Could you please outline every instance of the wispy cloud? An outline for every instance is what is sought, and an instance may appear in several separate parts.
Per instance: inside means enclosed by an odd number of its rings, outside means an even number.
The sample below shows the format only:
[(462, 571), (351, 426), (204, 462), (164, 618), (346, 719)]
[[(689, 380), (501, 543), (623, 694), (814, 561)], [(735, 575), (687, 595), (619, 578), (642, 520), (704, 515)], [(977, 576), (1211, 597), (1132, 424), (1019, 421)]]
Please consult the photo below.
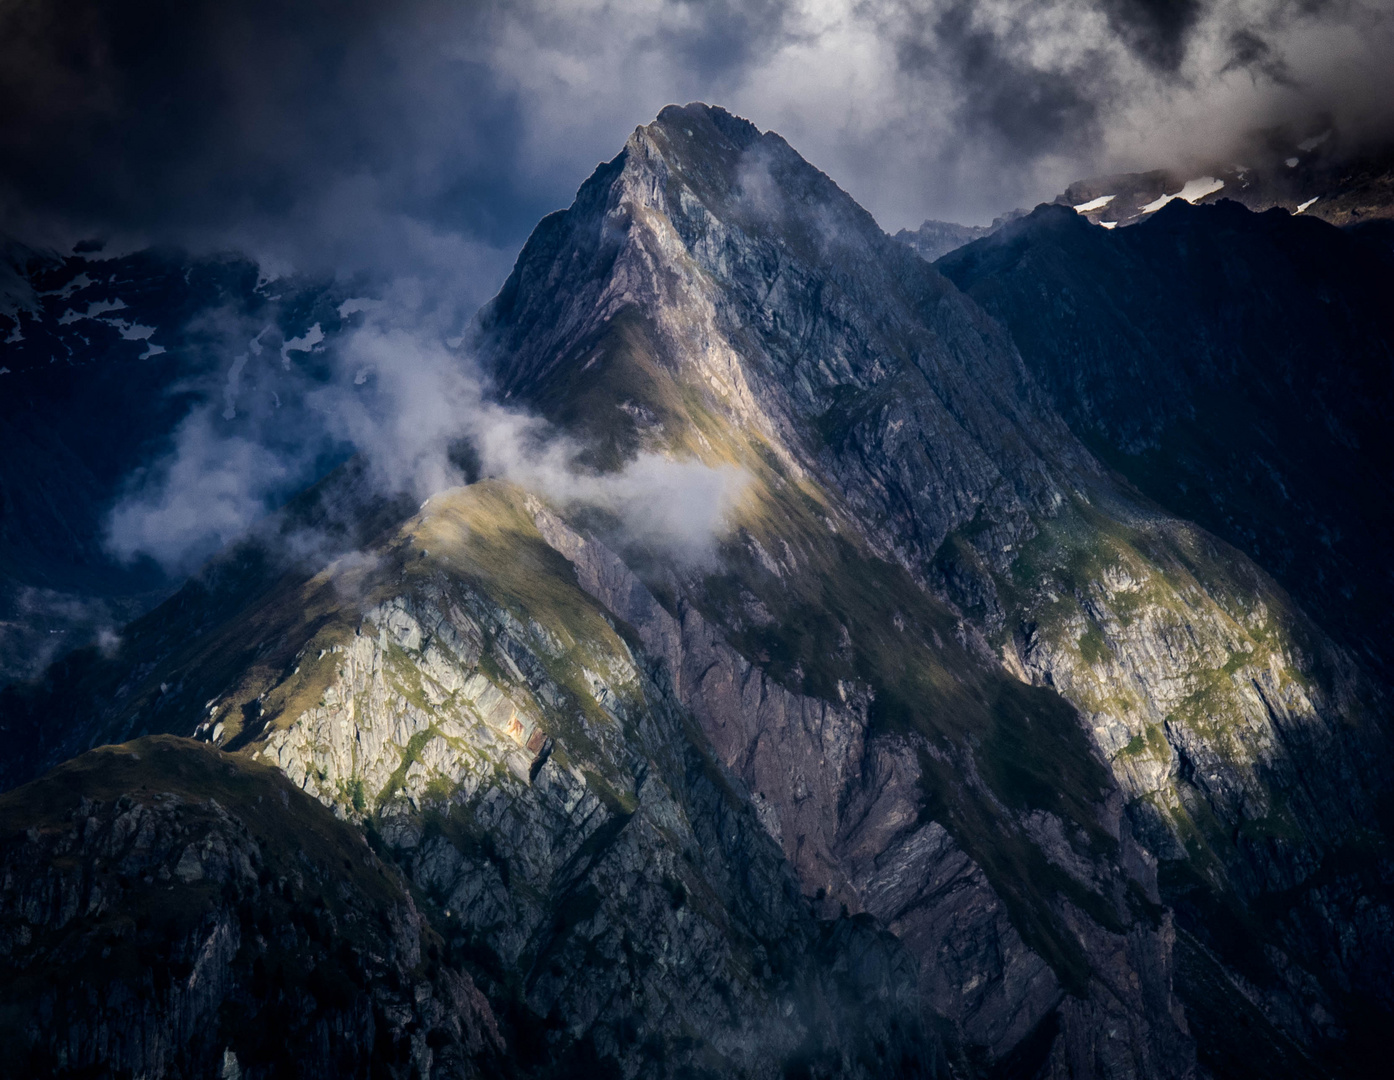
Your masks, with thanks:
[[(234, 402), (251, 351), (236, 356), (221, 395), (194, 409), (176, 430), (169, 453), (139, 477), (109, 515), (107, 547), (121, 559), (149, 555), (175, 574), (187, 573), (210, 555), (251, 531), (275, 505), (312, 480), (328, 459), (358, 453), (376, 490), (387, 495), (410, 493), (419, 501), (467, 480), (459, 449), (467, 444), (482, 474), (512, 480), (562, 505), (591, 505), (613, 513), (633, 540), (696, 559), (708, 549), (743, 481), (738, 471), (644, 453), (616, 472), (599, 474), (577, 465), (582, 447), (534, 416), (491, 400), (487, 380), (457, 338), (447, 337), (459, 322), (452, 305), (411, 278), (394, 283), (383, 301), (360, 305), (360, 323), (326, 343), (329, 376), (280, 375), (278, 408), (257, 407), (239, 418)], [(263, 365), (278, 356), (275, 348), (263, 348)], [(297, 548), (324, 554), (319, 545), (300, 543)]]

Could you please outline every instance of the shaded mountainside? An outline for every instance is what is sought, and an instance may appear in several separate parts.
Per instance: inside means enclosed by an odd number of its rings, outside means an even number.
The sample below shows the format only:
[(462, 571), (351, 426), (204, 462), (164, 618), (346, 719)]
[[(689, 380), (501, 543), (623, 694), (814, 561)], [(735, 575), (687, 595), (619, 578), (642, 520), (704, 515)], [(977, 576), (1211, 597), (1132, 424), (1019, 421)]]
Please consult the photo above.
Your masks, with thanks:
[[(213, 743), (239, 760), (264, 761), (371, 839), (441, 941), (440, 964), (487, 999), (510, 1066), (523, 1075), (1096, 1077), (1361, 1076), (1394, 1007), (1394, 862), (1389, 858), (1387, 704), (1379, 676), (1247, 553), (1131, 486), (1013, 342), (1015, 332), (898, 241), (781, 139), (715, 108), (669, 107), (532, 234), (501, 294), (480, 314), (478, 347), (504, 399), (533, 407), (580, 440), (588, 467), (610, 470), (643, 451), (739, 468), (748, 480), (708, 554), (674, 553), (599, 510), (554, 505), (494, 478), (435, 496), (419, 509), (384, 503), (328, 567), (272, 560), (256, 542), (227, 554), (127, 632), (115, 653), (82, 652), (0, 701), (10, 786), (89, 746), (164, 731)], [(281, 520), (354, 503), (347, 469)]]
[(125, 565), (104, 544), (108, 513), (134, 477), (143, 475), (169, 451), (180, 425), (198, 403), (219, 400), (223, 434), (245, 434), (252, 416), (293, 404), (291, 356), (299, 378), (324, 377), (322, 358), (311, 353), (313, 343), (332, 338), (341, 325), (333, 283), (261, 280), (256, 264), (234, 256), (193, 260), (175, 251), (145, 251), (108, 259), (97, 255), (47, 256), (11, 244), (0, 259), (0, 511), (0, 681), (38, 673), (45, 660), (90, 639), (97, 629), (118, 627), (168, 594), (174, 584), (150, 559)]
[(1194, 521), (1243, 550), (1278, 578), (1317, 620), (1385, 670), (1394, 659), (1394, 575), (1385, 556), (1394, 533), (1394, 436), (1389, 422), (1394, 410), (1394, 257), (1377, 244), (1312, 219), (1294, 218), (1279, 210), (1255, 216), (1232, 202), (1194, 208), (1177, 201), (1137, 228), (1108, 234), (1063, 209), (1043, 207), (990, 240), (954, 252), (938, 267), (1010, 329), (1023, 358), (1062, 416), (1096, 454), (1169, 512)]

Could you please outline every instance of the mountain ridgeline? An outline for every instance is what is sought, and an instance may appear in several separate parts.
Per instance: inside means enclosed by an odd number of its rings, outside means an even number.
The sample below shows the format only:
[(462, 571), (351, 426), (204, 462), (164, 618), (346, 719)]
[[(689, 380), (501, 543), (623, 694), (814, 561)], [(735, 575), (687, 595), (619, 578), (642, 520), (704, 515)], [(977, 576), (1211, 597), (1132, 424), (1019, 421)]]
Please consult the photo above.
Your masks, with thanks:
[(1170, 205), (1140, 226), (1106, 232), (1068, 209), (1045, 207), (929, 264), (776, 136), (714, 107), (668, 107), (534, 231), (500, 293), (478, 316), (474, 345), (503, 399), (531, 409), (577, 440), (584, 469), (612, 472), (642, 452), (739, 470), (745, 481), (709, 551), (674, 551), (600, 509), (558, 504), (496, 476), (436, 495), (419, 507), (373, 494), (353, 461), (287, 506), (277, 523), (341, 522), (347, 555), (310, 566), (275, 557), (267, 536), (224, 552), (105, 650), (80, 650), (2, 696), (0, 959), (5, 1070), (74, 1076), (313, 1075), (588, 1077), (1356, 1077), (1374, 1074), (1394, 1004), (1388, 536), (1391, 260), (1379, 237), (1239, 207)]

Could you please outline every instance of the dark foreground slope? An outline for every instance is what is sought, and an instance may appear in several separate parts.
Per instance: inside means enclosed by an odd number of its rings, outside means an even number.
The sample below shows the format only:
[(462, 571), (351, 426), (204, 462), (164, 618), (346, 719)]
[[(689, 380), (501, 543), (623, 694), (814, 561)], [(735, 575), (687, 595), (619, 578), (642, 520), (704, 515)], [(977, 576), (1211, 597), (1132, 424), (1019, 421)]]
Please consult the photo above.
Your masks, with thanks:
[(210, 1077), (478, 1076), (493, 1073), (503, 1048), (494, 1014), (468, 977), (440, 962), (445, 944), (418, 912), (405, 885), (355, 830), (286, 781), (280, 772), (184, 739), (157, 737), (91, 752), (0, 798), (0, 947), (0, 1075), (16, 1077)]
[(512, 1067), (531, 1075), (1096, 1077), (1359, 1076), (1365, 1039), (1394, 1013), (1394, 881), (1381, 814), (1391, 778), (1383, 683), (1244, 552), (1138, 494), (1075, 435), (1004, 329), (777, 137), (719, 110), (669, 107), (534, 232), (500, 295), (480, 316), (478, 347), (508, 401), (525, 402), (577, 438), (585, 467), (613, 471), (644, 453), (740, 471), (745, 483), (710, 543), (667, 544), (603, 508), (554, 503), (494, 478), (448, 492), (362, 536), (357, 550), (326, 565), (251, 575), (256, 592), (238, 595), (238, 555), (130, 628), (113, 654), (82, 659), (80, 703), (61, 676), (5, 698), (11, 782), (90, 744), (158, 730), (194, 736), (266, 764), (372, 837), (448, 945), (441, 963), (468, 975), (491, 1004)]
[[(85, 674), (89, 716), (101, 731), (171, 729), (240, 749), (238, 758), (266, 760), (372, 838), (383, 856), (396, 863), (421, 913), (441, 937), (439, 964), (478, 986), (492, 1005), (506, 1049), (499, 1066), (523, 1076), (780, 1076), (788, 1069), (838, 1076), (939, 1075), (944, 1055), (917, 1008), (914, 960), (895, 939), (868, 919), (817, 918), (741, 786), (712, 757), (658, 662), (623, 637), (537, 530), (524, 493), (488, 481), (434, 498), (426, 510), (316, 574), (273, 577), (238, 605), (225, 592), (188, 590), (129, 630), (125, 658), (92, 658)], [(421, 1075), (452, 1076), (442, 1056)], [(132, 1023), (112, 1022), (123, 1038), (139, 1038)], [(402, 1017), (418, 1042), (430, 1030)], [(16, 873), (14, 888), (28, 888), (30, 875)], [(17, 816), (32, 797), (15, 795)]]

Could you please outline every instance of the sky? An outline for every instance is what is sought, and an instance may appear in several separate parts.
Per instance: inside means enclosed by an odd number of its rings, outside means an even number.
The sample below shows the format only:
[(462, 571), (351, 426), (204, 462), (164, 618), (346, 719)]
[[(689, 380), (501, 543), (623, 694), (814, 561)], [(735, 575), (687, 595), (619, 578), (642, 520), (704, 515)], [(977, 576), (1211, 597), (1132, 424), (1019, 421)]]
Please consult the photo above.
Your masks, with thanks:
[[(574, 484), (556, 450), (524, 454), (529, 420), (490, 407), (476, 371), (443, 344), (497, 290), (528, 234), (542, 215), (569, 204), (578, 185), (666, 104), (705, 100), (778, 132), (893, 231), (932, 218), (972, 224), (1055, 197), (1071, 181), (1104, 172), (1199, 163), (1234, 153), (1253, 130), (1285, 125), (1297, 140), (1334, 125), (1347, 145), (1394, 134), (1394, 0), (488, 0), (121, 0), (0, 0), (0, 234), (60, 251), (97, 237), (109, 253), (160, 243), (200, 253), (234, 250), (253, 256), (272, 277), (294, 271), (368, 282), (386, 302), (363, 314), (361, 327), (336, 347), (337, 376), (330, 386), (302, 386), (304, 437), (287, 449), (285, 414), (233, 401), (260, 340), (228, 340), (227, 373), (173, 435), (170, 454), (134, 479), (110, 514), (110, 549), (123, 559), (145, 551), (180, 573), (247, 529), (284, 491), (309, 481), (325, 443), (348, 443), (371, 457), (389, 485), (428, 494), (454, 479), (445, 450), (462, 432), (488, 443), (509, 475)], [(653, 491), (678, 481), (660, 463), (642, 461), (594, 499), (621, 509), (648, 506)], [(732, 489), (729, 478), (682, 474), (715, 522)], [(635, 522), (641, 532), (678, 535), (687, 523)]]
[(1152, 167), (1224, 152), (1242, 133), (1267, 125), (1335, 122), (1354, 136), (1388, 130), (1394, 98), (1394, 0), (685, 0), (465, 0), (218, 0), (0, 0), (0, 216), (6, 233), (60, 247), (89, 235), (129, 244), (168, 240), (194, 249), (237, 247), (282, 268), (451, 274), (473, 303), (490, 295), (537, 219), (564, 205), (594, 165), (617, 154), (629, 132), (671, 102), (707, 100), (779, 132), (894, 231), (930, 217), (973, 224), (1053, 197), (1071, 180), (1114, 169)]

